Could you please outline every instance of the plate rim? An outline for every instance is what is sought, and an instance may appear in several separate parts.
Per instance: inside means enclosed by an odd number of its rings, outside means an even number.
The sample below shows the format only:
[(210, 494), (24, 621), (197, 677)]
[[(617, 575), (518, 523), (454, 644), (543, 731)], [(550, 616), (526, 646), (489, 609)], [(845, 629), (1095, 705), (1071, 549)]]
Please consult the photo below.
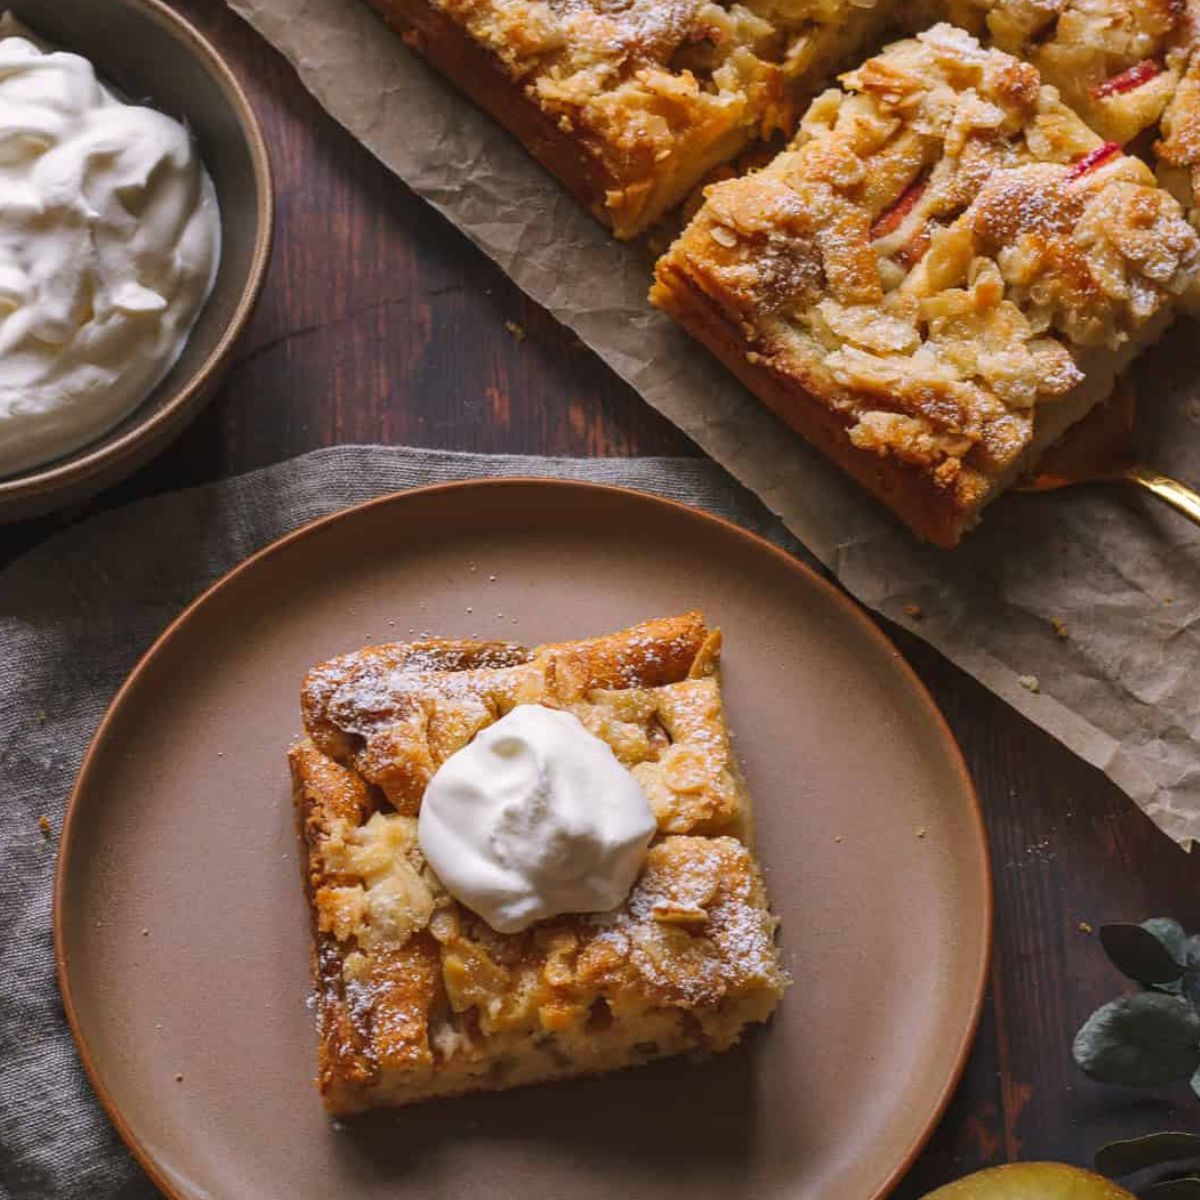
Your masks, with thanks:
[(191, 600), (152, 641), (109, 701), (85, 751), (65, 808), (53, 881), (52, 918), (56, 980), (67, 1023), (89, 1083), (103, 1111), (137, 1163), (169, 1200), (189, 1200), (177, 1189), (131, 1127), (102, 1078), (95, 1056), (82, 1032), (70, 981), (70, 970), (64, 947), (64, 909), (70, 869), (75, 822), (100, 747), (126, 698), (155, 659), (166, 650), (197, 611), (243, 575), (258, 568), (265, 560), (341, 521), (351, 519), (368, 510), (441, 493), (531, 486), (576, 491), (606, 497), (618, 495), (665, 509), (679, 516), (716, 526), (768, 554), (807, 583), (820, 589), (861, 632), (893, 660), (913, 695), (936, 730), (967, 798), (982, 869), (983, 901), (981, 950), (975, 966), (972, 1006), (936, 1102), (914, 1139), (868, 1200), (884, 1200), (916, 1160), (944, 1116), (974, 1046), (982, 1016), (994, 946), (994, 883), (989, 840), (978, 793), (959, 745), (927, 687), (895, 645), (855, 599), (787, 550), (733, 521), (693, 505), (639, 489), (570, 478), (521, 475), (462, 479), (397, 490), (336, 510), (289, 531), (242, 559)]

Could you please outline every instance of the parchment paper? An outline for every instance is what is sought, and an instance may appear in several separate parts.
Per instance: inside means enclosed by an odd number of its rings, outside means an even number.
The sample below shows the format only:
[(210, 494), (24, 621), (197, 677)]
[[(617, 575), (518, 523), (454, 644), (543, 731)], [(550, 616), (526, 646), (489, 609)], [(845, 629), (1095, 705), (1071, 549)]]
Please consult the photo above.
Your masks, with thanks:
[[(645, 301), (651, 266), (644, 248), (616, 243), (501, 129), (430, 70), (357, 0), (228, 0), (231, 5), (291, 60), (304, 83), (333, 117), (493, 258), (522, 288), (575, 331), (650, 402), (763, 500), (860, 601), (907, 626), (1114, 780), (1166, 833), (1184, 844), (1200, 833), (1200, 532), (1172, 513), (1117, 486), (1079, 488), (1050, 495), (1005, 497), (988, 513), (982, 526), (954, 553), (924, 547), (758, 404), (737, 382)], [(1183, 325), (1145, 358), (1137, 374), (1152, 464), (1193, 482), (1200, 477), (1200, 383), (1193, 383), (1195, 325)]]

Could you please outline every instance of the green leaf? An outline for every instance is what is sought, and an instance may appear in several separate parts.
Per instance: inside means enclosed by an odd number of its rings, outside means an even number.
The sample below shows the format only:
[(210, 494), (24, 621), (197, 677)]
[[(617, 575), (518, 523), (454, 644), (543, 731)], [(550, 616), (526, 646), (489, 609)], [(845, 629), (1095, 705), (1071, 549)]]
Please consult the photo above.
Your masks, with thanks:
[(1125, 1140), (1114, 1141), (1102, 1147), (1095, 1155), (1095, 1168), (1098, 1173), (1113, 1178), (1124, 1176), (1146, 1168), (1184, 1159), (1200, 1156), (1200, 1134), (1178, 1131), (1165, 1131)]
[(1190, 1078), (1200, 1067), (1200, 1016), (1183, 997), (1147, 991), (1118, 998), (1096, 1010), (1078, 1031), (1072, 1045), (1075, 1062), (1091, 1077), (1101, 1082), (1138, 1086), (1153, 1086)]
[(1142, 1200), (1200, 1200), (1200, 1177), (1191, 1176), (1180, 1179), (1163, 1181), (1155, 1184), (1147, 1189), (1142, 1193)]
[(1183, 965), (1175, 956), (1167, 939), (1173, 944), (1172, 930), (1147, 927), (1153, 924), (1174, 926), (1179, 932), (1179, 946), (1182, 953), (1183, 931), (1175, 922), (1156, 921), (1140, 925), (1129, 923), (1109, 924), (1101, 927), (1099, 933), (1101, 942), (1112, 963), (1126, 976), (1145, 985), (1165, 984), (1179, 979), (1183, 972)]
[(1182, 992), (1196, 1010), (1200, 1012), (1200, 935), (1194, 935), (1186, 940), (1182, 960), (1185, 966), (1182, 982)]
[(1174, 960), (1182, 964), (1184, 956), (1184, 948), (1187, 936), (1182, 926), (1172, 918), (1151, 918), (1141, 923), (1143, 927), (1156, 936), (1172, 956)]

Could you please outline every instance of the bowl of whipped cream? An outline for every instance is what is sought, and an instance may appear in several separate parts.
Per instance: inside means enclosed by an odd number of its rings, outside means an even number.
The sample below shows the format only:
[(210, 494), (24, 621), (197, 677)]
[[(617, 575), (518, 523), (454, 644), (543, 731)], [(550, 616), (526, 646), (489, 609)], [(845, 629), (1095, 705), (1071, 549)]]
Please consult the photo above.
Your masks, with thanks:
[(0, 520), (22, 519), (83, 499), (133, 471), (177, 435), (212, 393), (261, 291), (270, 253), (273, 205), (269, 159), (258, 121), (232, 72), (206, 40), (158, 0), (14, 0), (0, 20)]

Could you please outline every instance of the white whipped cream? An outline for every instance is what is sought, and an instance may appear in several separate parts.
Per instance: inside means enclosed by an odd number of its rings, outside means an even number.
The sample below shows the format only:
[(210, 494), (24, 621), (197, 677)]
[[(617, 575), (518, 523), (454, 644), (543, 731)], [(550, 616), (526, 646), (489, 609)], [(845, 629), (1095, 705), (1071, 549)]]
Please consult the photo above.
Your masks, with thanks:
[(607, 744), (587, 731), (574, 715), (534, 704), (518, 706), (445, 761), (426, 788), (419, 817), (418, 838), (422, 852), (449, 893), (501, 933), (517, 932), (535, 922), (559, 914), (612, 910), (626, 898), (637, 876), (657, 824), (643, 791)]
[(103, 433), (135, 408), (174, 364), (213, 285), (220, 252), (220, 220), (214, 187), (182, 125), (161, 112), (122, 103), (99, 83), (91, 63), (76, 54), (44, 51), (24, 37), (0, 39), (0, 476), (26, 469), (73, 451)]

